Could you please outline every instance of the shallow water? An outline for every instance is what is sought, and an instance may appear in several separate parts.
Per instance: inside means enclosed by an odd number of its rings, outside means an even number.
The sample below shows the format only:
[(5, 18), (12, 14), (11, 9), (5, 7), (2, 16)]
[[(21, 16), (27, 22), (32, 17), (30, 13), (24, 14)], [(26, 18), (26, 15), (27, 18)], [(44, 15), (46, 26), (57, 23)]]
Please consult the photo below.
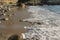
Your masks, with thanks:
[(57, 13), (60, 14), (60, 5), (45, 5), (42, 7), (49, 9), (49, 10)]

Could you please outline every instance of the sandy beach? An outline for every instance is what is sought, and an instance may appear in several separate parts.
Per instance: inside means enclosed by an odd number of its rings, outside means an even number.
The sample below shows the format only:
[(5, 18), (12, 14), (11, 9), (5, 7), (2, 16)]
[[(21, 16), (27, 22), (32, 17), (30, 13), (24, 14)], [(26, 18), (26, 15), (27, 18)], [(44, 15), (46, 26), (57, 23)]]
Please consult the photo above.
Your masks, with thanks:
[[(8, 17), (9, 16), (5, 16), (9, 18), (9, 20), (7, 21), (2, 22), (0, 25), (1, 29), (0, 27), (0, 34), (4, 35), (5, 35), (6, 38), (5, 39), (3, 35), (2, 38), (0, 40), (5, 40), (6, 39), (7, 40), (8, 36), (12, 34), (17, 34), (21, 35), (22, 32), (25, 32), (24, 26), (30, 26), (31, 24), (27, 22), (22, 22), (23, 19), (28, 18), (29, 18), (30, 14), (27, 12), (27, 8), (25, 9), (20, 9), (22, 8), (19, 9), (15, 8), (9, 12), (5, 13), (8, 15), (12, 15)], [(6, 34), (4, 34), (4, 33), (5, 33)]]

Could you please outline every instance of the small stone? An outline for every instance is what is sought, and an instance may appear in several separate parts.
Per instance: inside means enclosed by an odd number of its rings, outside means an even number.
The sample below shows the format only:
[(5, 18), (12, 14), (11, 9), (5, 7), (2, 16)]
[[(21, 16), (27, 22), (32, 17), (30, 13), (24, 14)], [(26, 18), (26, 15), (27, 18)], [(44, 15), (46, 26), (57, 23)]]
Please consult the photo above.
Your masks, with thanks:
[(8, 18), (5, 18), (5, 20), (8, 20)]
[(1, 20), (0, 22), (1, 24)]
[(7, 14), (2, 14), (5, 16)]

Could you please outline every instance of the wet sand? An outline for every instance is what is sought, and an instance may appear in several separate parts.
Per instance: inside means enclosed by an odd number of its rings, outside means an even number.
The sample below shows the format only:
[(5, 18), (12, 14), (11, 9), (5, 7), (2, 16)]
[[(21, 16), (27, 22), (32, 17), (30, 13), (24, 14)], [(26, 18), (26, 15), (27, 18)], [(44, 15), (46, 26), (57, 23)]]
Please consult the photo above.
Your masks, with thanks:
[[(5, 35), (5, 37), (6, 37), (11, 34), (17, 34), (21, 35), (22, 32), (25, 32), (24, 26), (30, 26), (31, 24), (26, 22), (18, 21), (21, 20), (28, 18), (29, 18), (30, 14), (27, 12), (27, 8), (25, 9), (19, 9), (15, 8), (9, 12), (5, 13), (9, 15), (11, 14), (13, 16), (8, 17), (7, 15), (6, 17), (10, 18), (9, 19), (8, 21), (5, 21), (0, 24), (0, 34), (4, 34)], [(0, 40), (4, 40), (4, 38), (2, 37), (0, 37), (1, 39)], [(5, 34), (3, 33), (7, 33)], [(7, 38), (5, 38), (5, 39), (6, 39)]]

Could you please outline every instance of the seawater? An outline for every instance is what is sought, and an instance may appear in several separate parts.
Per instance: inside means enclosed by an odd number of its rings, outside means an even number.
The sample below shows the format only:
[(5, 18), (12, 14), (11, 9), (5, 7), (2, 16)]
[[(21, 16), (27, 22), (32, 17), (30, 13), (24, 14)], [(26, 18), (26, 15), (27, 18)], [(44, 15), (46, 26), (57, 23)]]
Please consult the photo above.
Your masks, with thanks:
[(44, 9), (45, 8), (58, 14), (60, 14), (60, 5), (43, 5)]

